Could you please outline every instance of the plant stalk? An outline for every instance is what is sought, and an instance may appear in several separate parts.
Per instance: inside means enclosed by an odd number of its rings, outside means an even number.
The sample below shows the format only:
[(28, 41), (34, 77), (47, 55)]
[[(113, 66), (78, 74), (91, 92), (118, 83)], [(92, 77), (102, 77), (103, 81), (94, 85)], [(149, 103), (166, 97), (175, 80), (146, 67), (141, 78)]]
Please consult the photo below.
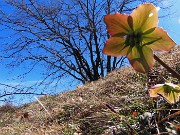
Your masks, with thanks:
[(180, 74), (179, 74), (171, 68), (165, 63), (160, 59), (159, 58), (159, 57), (154, 54), (154, 59), (160, 63), (163, 67), (167, 69), (167, 71), (171, 73), (173, 77), (178, 78), (176, 79), (180, 80)]
[(136, 131), (125, 119), (120, 116), (118, 112), (113, 109), (109, 104), (105, 103), (105, 106), (110, 109), (113, 113), (114, 115), (115, 113), (115, 117), (116, 115), (119, 120), (124, 122), (131, 130), (133, 134), (134, 135), (139, 135)]

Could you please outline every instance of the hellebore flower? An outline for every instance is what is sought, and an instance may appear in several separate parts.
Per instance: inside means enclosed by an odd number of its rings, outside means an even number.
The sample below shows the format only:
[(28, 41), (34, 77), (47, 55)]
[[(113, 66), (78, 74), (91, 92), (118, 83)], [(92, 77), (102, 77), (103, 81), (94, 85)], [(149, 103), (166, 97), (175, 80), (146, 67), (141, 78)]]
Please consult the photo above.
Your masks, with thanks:
[(154, 65), (153, 52), (154, 51), (168, 51), (175, 46), (175, 42), (168, 36), (167, 32), (162, 29), (163, 28), (158, 27), (158, 12), (155, 6), (149, 3), (145, 4), (142, 4), (135, 9), (130, 15), (117, 13), (113, 14), (107, 15), (104, 17), (104, 21), (106, 24), (108, 33), (109, 33), (111, 37), (107, 40), (103, 50), (103, 53), (110, 56), (114, 56), (116, 57), (125, 55), (129, 59), (130, 63), (135, 70), (142, 73), (148, 72), (153, 66)]
[(162, 96), (170, 103), (174, 103), (173, 104), (179, 101), (180, 95), (180, 87), (179, 85), (175, 85), (171, 83), (167, 83), (163, 84), (158, 84), (152, 87), (149, 91), (150, 98), (151, 97), (157, 97), (161, 95)]

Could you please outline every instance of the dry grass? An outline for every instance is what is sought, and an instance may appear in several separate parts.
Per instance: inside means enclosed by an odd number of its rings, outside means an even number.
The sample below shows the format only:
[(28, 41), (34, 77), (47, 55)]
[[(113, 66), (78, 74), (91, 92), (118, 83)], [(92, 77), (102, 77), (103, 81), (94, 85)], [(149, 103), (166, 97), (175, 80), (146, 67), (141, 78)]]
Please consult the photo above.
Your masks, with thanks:
[[(132, 125), (136, 123), (136, 119), (132, 115), (133, 112), (136, 111), (140, 114), (153, 108), (152, 100), (147, 94), (146, 75), (136, 73), (131, 67), (127, 67), (120, 69), (116, 70), (110, 73), (104, 78), (98, 79), (100, 80), (94, 82), (88, 83), (82, 86), (78, 86), (76, 90), (69, 92), (65, 92), (61, 94), (54, 96), (45, 96), (39, 99), (44, 106), (48, 112), (37, 102), (30, 103), (17, 108), (10, 106), (4, 106), (0, 108), (0, 112), (1, 116), (0, 121), (0, 135), (24, 135), (26, 134), (39, 135), (45, 134), (50, 135), (60, 134), (58, 135), (87, 135), (85, 134), (92, 135), (100, 135), (98, 134), (111, 135), (112, 133), (112, 128), (117, 130), (121, 123), (106, 106), (107, 103), (111, 105), (119, 114), (128, 119), (128, 120)], [(180, 47), (176, 47), (172, 52), (168, 53), (159, 54), (162, 59), (172, 67), (178, 71), (179, 71), (179, 64), (180, 56), (179, 51)], [(15, 118), (17, 113), (24, 113), (29, 112), (29, 120), (23, 119), (19, 121)], [(169, 76), (165, 79), (171, 79), (170, 75), (159, 65), (157, 63), (155, 67), (161, 72), (161, 76)]]

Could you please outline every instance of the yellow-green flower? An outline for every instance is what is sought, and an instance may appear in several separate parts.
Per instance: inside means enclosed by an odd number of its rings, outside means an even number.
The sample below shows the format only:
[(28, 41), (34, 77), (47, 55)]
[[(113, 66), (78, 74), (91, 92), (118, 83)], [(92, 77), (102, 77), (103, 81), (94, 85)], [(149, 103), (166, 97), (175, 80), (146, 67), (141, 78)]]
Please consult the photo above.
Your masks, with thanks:
[(168, 36), (167, 32), (162, 29), (163, 28), (158, 27), (158, 12), (155, 6), (149, 3), (147, 4), (142, 4), (133, 11), (130, 15), (117, 13), (115, 14), (107, 15), (104, 17), (104, 21), (106, 24), (108, 33), (112, 36), (108, 39), (104, 47), (103, 52), (105, 54), (116, 57), (125, 55), (129, 59), (130, 63), (136, 71), (143, 73), (147, 72), (153, 67), (154, 63), (153, 55), (153, 51), (168, 51), (175, 46), (175, 42)]
[(150, 98), (151, 97), (157, 97), (161, 95), (162, 96), (170, 103), (174, 103), (173, 104), (179, 101), (180, 99), (180, 87), (179, 85), (175, 85), (171, 83), (167, 83), (163, 84), (158, 84), (152, 87), (149, 91)]

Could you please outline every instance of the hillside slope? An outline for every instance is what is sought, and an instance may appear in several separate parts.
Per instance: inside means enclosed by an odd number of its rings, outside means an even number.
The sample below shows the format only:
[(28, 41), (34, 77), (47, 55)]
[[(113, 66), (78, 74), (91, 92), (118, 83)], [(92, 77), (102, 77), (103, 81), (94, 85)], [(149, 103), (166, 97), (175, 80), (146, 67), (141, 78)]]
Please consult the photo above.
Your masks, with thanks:
[[(27, 104), (17, 108), (10, 106), (4, 106), (0, 108), (0, 134), (3, 135), (22, 134), (43, 135), (41, 134), (53, 135), (57, 134), (62, 135), (96, 135), (102, 134), (113, 135), (113, 132), (117, 132), (120, 130), (120, 126), (123, 126), (122, 121), (117, 118), (113, 111), (108, 108), (107, 105), (111, 106), (112, 108), (120, 114), (121, 118), (125, 118), (133, 126), (136, 122), (136, 117), (134, 116), (134, 112), (138, 112), (137, 116), (152, 109), (154, 104), (152, 103), (152, 99), (148, 96), (147, 91), (147, 83), (146, 85), (147, 76), (143, 74), (139, 74), (134, 71), (131, 67), (126, 67), (114, 71), (110, 73), (104, 78), (98, 79), (100, 80), (94, 82), (88, 83), (82, 86), (78, 86), (76, 90), (68, 92), (63, 93), (55, 96), (45, 96), (39, 99), (43, 106), (39, 102), (35, 102)], [(180, 52), (180, 47), (178, 46), (168, 53), (163, 53), (159, 54), (160, 58), (163, 60), (174, 69), (179, 72), (180, 66)], [(165, 69), (158, 64), (156, 64), (155, 69), (160, 72), (159, 77), (161, 78), (168, 79), (172, 79)], [(25, 118), (20, 119), (19, 115), (23, 115)], [(29, 114), (26, 117), (26, 111)]]

